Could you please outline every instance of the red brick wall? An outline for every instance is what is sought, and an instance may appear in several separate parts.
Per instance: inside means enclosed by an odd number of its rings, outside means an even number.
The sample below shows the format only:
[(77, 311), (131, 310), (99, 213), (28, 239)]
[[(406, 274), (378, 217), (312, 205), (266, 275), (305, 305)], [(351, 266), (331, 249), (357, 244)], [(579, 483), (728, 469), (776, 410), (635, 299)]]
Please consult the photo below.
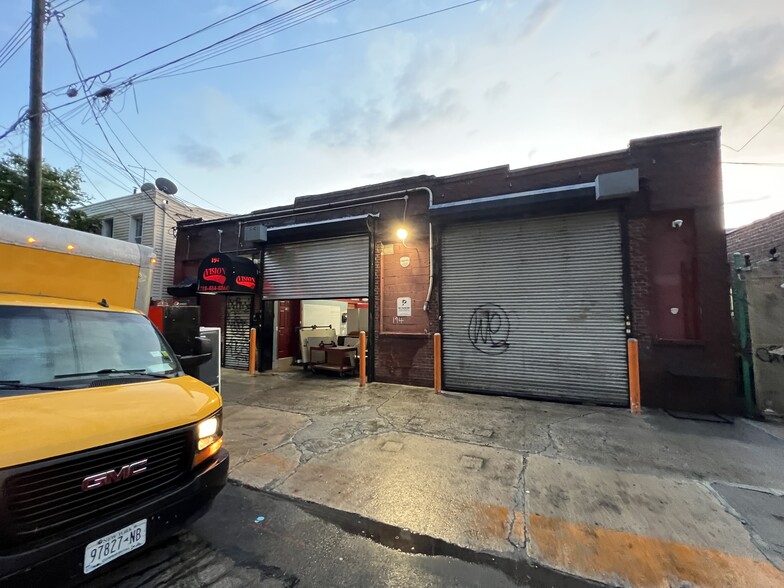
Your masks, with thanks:
[(673, 219), (680, 218), (678, 211), (692, 210), (696, 238), (697, 294), (700, 340), (679, 342), (657, 341), (652, 308), (656, 303), (650, 287), (652, 280), (650, 261), (652, 252), (662, 248), (660, 240), (668, 238), (665, 233), (656, 237), (647, 229), (643, 239), (639, 227), (633, 229), (637, 234), (637, 264), (643, 263), (639, 248), (644, 247), (648, 268), (647, 309), (642, 294), (644, 289), (639, 273), (632, 271), (632, 282), (638, 290), (634, 322), (637, 329), (642, 325), (641, 316), (647, 318), (648, 328), (640, 337), (650, 338), (650, 345), (640, 351), (640, 363), (643, 404), (684, 410), (737, 412), (741, 406), (737, 392), (736, 362), (733, 344), (729, 297), (730, 277), (726, 256), (726, 239), (723, 221), (720, 146), (720, 134), (717, 128), (687, 134), (634, 141), (630, 143), (630, 159), (640, 170), (643, 199), (630, 206), (630, 231), (643, 218), (649, 219), (652, 212), (665, 217), (671, 212)]
[[(434, 286), (427, 313), (422, 310), (427, 293), (429, 277), (429, 230), (427, 212), (429, 200), (425, 191), (410, 194), (405, 225), (410, 235), (406, 242), (411, 249), (405, 249), (394, 233), (403, 223), (401, 218), (382, 216), (377, 225), (375, 256), (374, 368), (376, 381), (429, 387), (433, 386), (433, 353), (432, 336), (438, 329), (438, 295)], [(411, 296), (414, 308), (411, 319), (404, 319), (403, 325), (395, 325), (390, 314), (395, 312), (397, 296)], [(411, 265), (403, 269), (398, 262), (402, 254), (410, 257)], [(392, 253), (383, 256), (384, 245), (392, 247)], [(391, 329), (409, 332), (406, 334), (390, 334)], [(382, 283), (385, 290), (382, 297)]]
[(649, 321), (650, 317), (650, 287), (647, 254), (647, 218), (633, 218), (628, 221), (628, 234), (631, 283), (632, 329), (633, 335), (638, 339), (640, 348), (643, 353), (649, 352), (652, 344), (652, 339)]
[(764, 262), (769, 259), (769, 250), (774, 247), (778, 247), (779, 253), (784, 253), (784, 212), (780, 212), (734, 230), (727, 234), (727, 252), (730, 260), (734, 252), (751, 255), (752, 263)]

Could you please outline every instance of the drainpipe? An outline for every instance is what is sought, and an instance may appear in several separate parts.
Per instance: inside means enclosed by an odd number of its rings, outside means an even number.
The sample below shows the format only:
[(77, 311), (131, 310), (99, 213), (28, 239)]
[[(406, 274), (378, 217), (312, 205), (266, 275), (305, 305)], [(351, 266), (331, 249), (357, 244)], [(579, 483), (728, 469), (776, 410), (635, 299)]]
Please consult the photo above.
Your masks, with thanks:
[[(434, 279), (433, 256), (433, 248), (432, 225), (431, 221), (429, 224), (429, 283), (427, 296), (423, 307), (424, 311), (428, 311), (432, 292)], [(433, 201), (433, 197), (432, 190), (426, 187), (419, 188), (428, 192), (429, 198), (429, 208), (432, 207)]]

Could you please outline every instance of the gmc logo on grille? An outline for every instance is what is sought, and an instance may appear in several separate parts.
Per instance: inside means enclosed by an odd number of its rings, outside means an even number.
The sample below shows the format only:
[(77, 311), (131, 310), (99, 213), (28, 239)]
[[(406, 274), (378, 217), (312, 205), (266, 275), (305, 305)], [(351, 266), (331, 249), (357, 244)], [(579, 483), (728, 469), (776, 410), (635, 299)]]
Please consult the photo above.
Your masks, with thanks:
[(147, 470), (147, 458), (139, 461), (123, 466), (117, 470), (111, 470), (86, 477), (82, 482), (81, 487), (83, 491), (92, 490), (118, 482), (142, 473)]

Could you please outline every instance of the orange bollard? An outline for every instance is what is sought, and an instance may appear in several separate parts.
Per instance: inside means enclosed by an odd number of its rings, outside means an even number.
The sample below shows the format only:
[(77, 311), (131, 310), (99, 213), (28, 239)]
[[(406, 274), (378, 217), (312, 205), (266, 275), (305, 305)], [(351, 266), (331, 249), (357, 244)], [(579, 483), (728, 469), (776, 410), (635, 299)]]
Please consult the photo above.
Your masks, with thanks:
[(251, 375), (255, 375), (256, 369), (256, 329), (251, 327), (250, 332), (250, 337), (249, 360), (249, 372)]
[(360, 331), (359, 336), (359, 371), (360, 387), (365, 387), (367, 383), (366, 362), (366, 334), (364, 331)]
[(630, 406), (632, 414), (641, 414), (639, 361), (638, 340), (634, 338), (629, 338), (627, 342), (628, 356), (629, 387), (630, 399)]
[(442, 365), (441, 356), (442, 352), (441, 337), (441, 333), (435, 333), (433, 340), (434, 348), (433, 352), (434, 356), (434, 389), (436, 394), (440, 394), (442, 390)]

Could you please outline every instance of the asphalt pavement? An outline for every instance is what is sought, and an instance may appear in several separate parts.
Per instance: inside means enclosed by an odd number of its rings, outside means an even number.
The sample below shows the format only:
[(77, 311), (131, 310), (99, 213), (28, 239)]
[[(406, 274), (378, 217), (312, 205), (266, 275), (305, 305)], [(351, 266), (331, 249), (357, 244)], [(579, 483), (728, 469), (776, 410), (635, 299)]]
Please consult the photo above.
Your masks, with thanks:
[[(164, 543), (141, 552), (109, 572), (94, 578), (84, 585), (88, 588), (111, 587), (182, 587), (213, 586), (222, 588), (246, 586), (274, 587), (388, 586), (395, 587), (434, 586), (489, 587), (586, 585), (581, 582), (535, 566), (478, 555), (467, 550), (454, 556), (429, 554), (442, 552), (450, 546), (353, 516), (319, 509), (316, 505), (303, 505), (230, 483), (217, 498), (212, 509), (189, 530)], [(464, 561), (461, 557), (487, 557), (487, 562)]]

